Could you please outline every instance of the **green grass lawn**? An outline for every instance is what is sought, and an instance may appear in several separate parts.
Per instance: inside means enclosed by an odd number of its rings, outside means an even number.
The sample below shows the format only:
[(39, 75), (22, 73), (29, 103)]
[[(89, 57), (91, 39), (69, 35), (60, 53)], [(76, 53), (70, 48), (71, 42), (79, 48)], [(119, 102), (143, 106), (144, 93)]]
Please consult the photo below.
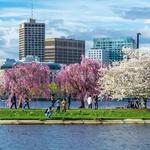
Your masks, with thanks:
[[(142, 109), (143, 110), (127, 109), (101, 109), (97, 110), (81, 109), (74, 109), (70, 110), (66, 110), (68, 111), (63, 113), (62, 112), (58, 113), (56, 113), (54, 109), (52, 116), (49, 118), (52, 120), (80, 120), (85, 119), (89, 120), (102, 119), (125, 119), (129, 118), (136, 119), (136, 118), (141, 119), (150, 119), (150, 110)], [(47, 118), (44, 114), (45, 110), (43, 109), (32, 109), (28, 110), (16, 109), (18, 110), (12, 109), (0, 109), (0, 120), (13, 120), (17, 119), (24, 120), (30, 119), (28, 120), (46, 120)]]

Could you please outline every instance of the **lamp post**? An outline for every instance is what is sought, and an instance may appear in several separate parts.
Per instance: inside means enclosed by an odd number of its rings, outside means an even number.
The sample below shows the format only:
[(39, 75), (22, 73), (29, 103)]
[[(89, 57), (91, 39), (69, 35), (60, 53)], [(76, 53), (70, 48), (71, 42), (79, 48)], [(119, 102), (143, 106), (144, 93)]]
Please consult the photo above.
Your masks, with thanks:
[(137, 47), (135, 48), (139, 49), (139, 41), (140, 35), (143, 35), (141, 33), (137, 33)]

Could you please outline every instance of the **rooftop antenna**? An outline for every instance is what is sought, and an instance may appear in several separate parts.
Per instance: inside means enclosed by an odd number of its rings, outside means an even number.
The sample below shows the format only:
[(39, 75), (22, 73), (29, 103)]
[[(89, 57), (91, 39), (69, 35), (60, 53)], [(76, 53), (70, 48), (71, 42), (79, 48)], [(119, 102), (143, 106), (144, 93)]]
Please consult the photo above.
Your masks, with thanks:
[(32, 0), (31, 1), (31, 19), (33, 19), (34, 11), (34, 4), (33, 6), (34, 1)]

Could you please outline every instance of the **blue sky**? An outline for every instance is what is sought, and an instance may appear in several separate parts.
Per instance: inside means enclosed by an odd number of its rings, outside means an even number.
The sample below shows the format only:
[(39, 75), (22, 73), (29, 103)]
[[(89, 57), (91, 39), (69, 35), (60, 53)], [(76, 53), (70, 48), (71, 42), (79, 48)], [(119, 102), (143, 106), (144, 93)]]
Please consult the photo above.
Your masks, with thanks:
[[(34, 0), (34, 17), (40, 22), (46, 22), (46, 37), (65, 37), (86, 40), (86, 49), (92, 47), (92, 42), (93, 38), (100, 37), (114, 37), (131, 36), (135, 38), (137, 32), (141, 32), (142, 36), (141, 40), (142, 46), (150, 46), (150, 0), (113, 0)], [(0, 58), (4, 58), (8, 57), (11, 58), (18, 58), (18, 25), (26, 20), (31, 17), (31, 0), (0, 0)]]

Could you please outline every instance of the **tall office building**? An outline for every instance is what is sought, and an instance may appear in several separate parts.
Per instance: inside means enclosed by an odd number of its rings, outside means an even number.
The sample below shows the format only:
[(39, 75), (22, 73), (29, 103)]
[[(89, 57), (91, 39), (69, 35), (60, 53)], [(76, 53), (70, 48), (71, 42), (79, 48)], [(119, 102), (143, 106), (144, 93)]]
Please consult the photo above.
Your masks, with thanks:
[(44, 61), (44, 57), (45, 41), (45, 24), (43, 23), (37, 23), (35, 19), (30, 19), (29, 22), (26, 22), (19, 25), (19, 58), (20, 60), (24, 58), (29, 55), (31, 55), (35, 57), (39, 57), (39, 58), (41, 62)]
[(109, 51), (109, 59), (111, 62), (115, 61), (119, 61), (123, 60), (123, 54), (122, 49), (123, 47), (128, 48), (135, 48), (135, 40), (133, 38), (129, 37), (123, 37), (125, 38), (120, 38), (116, 39), (112, 38), (98, 38), (94, 39), (94, 48), (96, 48), (104, 50)]
[(88, 58), (92, 60), (98, 60), (103, 64), (108, 64), (109, 62), (109, 51), (104, 50), (100, 49), (90, 48), (92, 49), (88, 50)]
[(79, 40), (68, 39), (62, 38), (47, 38), (45, 44), (45, 62), (52, 62), (56, 63), (65, 64), (80, 63), (82, 54), (83, 55), (85, 55), (85, 41)]

